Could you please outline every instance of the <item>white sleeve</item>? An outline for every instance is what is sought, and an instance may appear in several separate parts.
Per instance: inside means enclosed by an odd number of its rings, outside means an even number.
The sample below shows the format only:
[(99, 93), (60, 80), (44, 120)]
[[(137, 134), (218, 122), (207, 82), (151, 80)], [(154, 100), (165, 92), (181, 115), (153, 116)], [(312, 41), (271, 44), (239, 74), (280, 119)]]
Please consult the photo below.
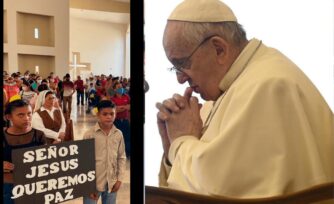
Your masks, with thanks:
[(61, 127), (59, 131), (60, 132), (64, 132), (65, 134), (66, 128), (66, 124), (64, 116), (61, 109), (59, 109), (61, 115), (62, 121)]
[(58, 135), (60, 134), (56, 132), (46, 128), (45, 127), (41, 117), (40, 116), (37, 112), (35, 112), (32, 117), (32, 127), (43, 132), (44, 132), (45, 136), (48, 138), (49, 138), (53, 139), (58, 140)]
[(126, 160), (125, 145), (122, 133), (120, 133), (121, 135), (119, 143), (117, 161), (117, 180), (119, 181), (123, 181), (125, 172), (126, 170)]

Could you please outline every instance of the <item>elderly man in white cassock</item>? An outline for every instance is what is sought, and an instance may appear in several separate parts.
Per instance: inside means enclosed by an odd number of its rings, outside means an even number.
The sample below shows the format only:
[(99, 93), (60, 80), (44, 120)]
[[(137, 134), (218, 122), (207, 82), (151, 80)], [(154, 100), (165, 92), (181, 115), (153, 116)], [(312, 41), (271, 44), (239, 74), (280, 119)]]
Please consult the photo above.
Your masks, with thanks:
[[(186, 0), (175, 8), (168, 19), (164, 34), (163, 43), (167, 58), (173, 65), (179, 83), (189, 82), (189, 87), (185, 90), (184, 95), (174, 94), (172, 98), (156, 104), (159, 131), (161, 136), (164, 152), (159, 176), (160, 186), (165, 186), (173, 189), (212, 196), (221, 196), (243, 198), (262, 198), (289, 194), (334, 180), (334, 116), (327, 103), (313, 84), (293, 62), (276, 49), (267, 46), (257, 39), (247, 39), (245, 32), (228, 6), (217, 0)], [(204, 100), (211, 101), (201, 106), (196, 98), (192, 96), (192, 92), (199, 93)]]

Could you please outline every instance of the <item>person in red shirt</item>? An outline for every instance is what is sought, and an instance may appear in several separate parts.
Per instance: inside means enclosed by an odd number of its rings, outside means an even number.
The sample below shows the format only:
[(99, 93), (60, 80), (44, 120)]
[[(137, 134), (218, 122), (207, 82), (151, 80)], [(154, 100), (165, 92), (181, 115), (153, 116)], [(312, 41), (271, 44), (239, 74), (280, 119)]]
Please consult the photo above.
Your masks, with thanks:
[(130, 158), (130, 124), (129, 120), (130, 102), (130, 97), (126, 94), (125, 93), (125, 89), (123, 88), (121, 83), (117, 82), (113, 85), (113, 86), (115, 93), (113, 97), (111, 97), (111, 101), (115, 103), (116, 105), (116, 112), (117, 112), (115, 121), (114, 123), (116, 127), (122, 131), (125, 143), (125, 149), (127, 158)]
[(70, 118), (69, 117), (71, 114), (72, 106), (72, 95), (75, 93), (74, 84), (71, 80), (70, 82), (70, 75), (68, 74), (66, 74), (65, 79), (62, 84), (63, 88), (63, 112), (66, 113), (66, 117)]
[(104, 96), (104, 92), (101, 82), (102, 81), (98, 79), (96, 82), (95, 86), (96, 90), (96, 95), (98, 99), (99, 102), (105, 95)]
[(105, 88), (107, 83), (107, 79), (106, 79), (105, 75), (102, 74), (101, 77), (101, 83), (104, 90)]
[(77, 92), (77, 105), (79, 105), (80, 103), (80, 99), (81, 97), (81, 105), (84, 105), (84, 92), (85, 86), (84, 88), (84, 83), (80, 76), (77, 76), (77, 80), (74, 83), (75, 88)]
[(6, 79), (4, 85), (4, 89), (6, 92), (8, 100), (10, 101), (11, 97), (12, 97), (19, 94), (20, 91), (19, 86), (16, 81), (15, 82), (13, 77), (8, 77), (7, 81)]

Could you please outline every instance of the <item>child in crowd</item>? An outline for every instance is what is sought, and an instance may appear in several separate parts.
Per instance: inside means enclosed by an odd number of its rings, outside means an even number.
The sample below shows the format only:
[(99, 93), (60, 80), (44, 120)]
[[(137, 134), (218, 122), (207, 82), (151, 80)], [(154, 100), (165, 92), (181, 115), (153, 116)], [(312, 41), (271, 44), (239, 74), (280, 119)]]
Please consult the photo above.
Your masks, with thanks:
[(13, 171), (15, 171), (14, 165), (12, 163), (12, 150), (20, 148), (25, 148), (29, 147), (42, 145), (46, 144), (46, 139), (44, 133), (40, 131), (35, 129), (31, 127), (32, 117), (32, 110), (30, 105), (22, 100), (16, 100), (7, 104), (5, 111), (5, 118), (11, 122), (11, 126), (3, 131), (3, 179), (4, 183), (3, 196), (3, 204), (14, 204), (14, 201), (11, 199), (13, 186)]
[(37, 97), (37, 93), (34, 91), (33, 90), (31, 84), (25, 79), (23, 79), (22, 88), (21, 92), (20, 90), (20, 95), (23, 101), (24, 101), (32, 106), (32, 109), (34, 109), (35, 104)]
[(102, 196), (102, 204), (115, 204), (117, 192), (120, 188), (123, 175), (125, 172), (126, 161), (125, 148), (122, 132), (114, 126), (114, 122), (116, 115), (116, 108), (113, 102), (109, 100), (103, 100), (98, 103), (97, 107), (98, 111), (97, 116), (98, 121), (95, 126), (84, 134), (83, 139), (87, 139), (94, 138), (95, 140), (96, 173), (96, 184), (97, 192), (92, 193), (83, 199), (83, 204), (96, 204), (100, 196)]
[(18, 85), (16, 81), (15, 81), (13, 77), (9, 77), (3, 80), (6, 82), (4, 82), (4, 86), (3, 87), (6, 92), (8, 99), (9, 101), (10, 99), (10, 98), (18, 94), (19, 94), (20, 90), (20, 85)]
[(90, 85), (88, 89), (88, 96), (89, 94), (88, 101), (87, 112), (85, 113), (90, 113), (91, 109), (97, 106), (98, 102), (99, 102), (99, 98), (97, 97), (97, 93), (93, 83), (90, 83)]

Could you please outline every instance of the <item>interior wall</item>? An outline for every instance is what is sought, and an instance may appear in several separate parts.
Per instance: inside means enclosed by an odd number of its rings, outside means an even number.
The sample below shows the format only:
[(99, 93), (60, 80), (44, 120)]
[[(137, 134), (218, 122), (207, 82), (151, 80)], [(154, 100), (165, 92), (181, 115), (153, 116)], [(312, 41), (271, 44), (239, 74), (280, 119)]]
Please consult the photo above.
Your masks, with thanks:
[(126, 35), (126, 47), (125, 62), (126, 66), (125, 64), (125, 77), (129, 78), (130, 76), (130, 69), (131, 65), (130, 56), (130, 25), (129, 23)]
[[(17, 14), (17, 23), (18, 39), (17, 39), (19, 44), (33, 45), (46, 46), (54, 46), (54, 17), (52, 16), (39, 15), (19, 12)], [(39, 29), (38, 30), (38, 38), (35, 38), (34, 31), (35, 28)]]
[[(61, 76), (65, 75), (68, 71), (69, 55), (69, 0), (61, 0), (57, 1), (53, 0), (4, 0), (4, 6), (6, 22), (3, 23), (7, 26), (7, 44), (5, 41), (3, 52), (8, 54), (8, 68), (10, 73), (18, 71), (19, 69), (18, 55), (21, 54), (42, 55), (49, 56), (54, 56), (54, 60), (55, 74)], [(54, 42), (52, 46), (35, 45), (31, 42), (27, 44), (19, 44), (17, 39), (21, 34), (18, 29), (17, 20), (18, 12), (44, 16), (51, 16), (54, 20), (51, 30), (54, 34)], [(31, 32), (23, 34), (33, 36), (34, 32)]]
[(119, 76), (125, 76), (125, 64), (126, 36), (127, 24), (117, 24), (100, 21), (82, 19), (74, 17), (70, 17), (70, 53), (75, 52), (80, 52), (80, 60), (84, 63), (91, 63), (91, 67), (93, 74), (111, 74)]
[(70, 6), (71, 8), (86, 9), (90, 9), (100, 11), (113, 12), (126, 13), (130, 13), (130, 3), (124, 2), (120, 2), (108, 0), (71, 0), (70, 2)]
[(19, 54), (18, 57), (19, 70), (22, 74), (23, 73), (28, 70), (29, 71), (32, 73), (36, 72), (35, 71), (35, 66), (38, 66), (39, 68), (39, 75), (43, 77), (41, 78), (46, 78), (49, 74), (50, 72), (54, 72), (55, 70), (55, 57), (53, 56), (29, 55), (31, 54)]
[(9, 54), (5, 53), (3, 55), (3, 69), (8, 72), (8, 55)]
[(4, 43), (7, 43), (8, 42), (7, 37), (7, 13), (5, 9), (3, 12), (3, 39)]

